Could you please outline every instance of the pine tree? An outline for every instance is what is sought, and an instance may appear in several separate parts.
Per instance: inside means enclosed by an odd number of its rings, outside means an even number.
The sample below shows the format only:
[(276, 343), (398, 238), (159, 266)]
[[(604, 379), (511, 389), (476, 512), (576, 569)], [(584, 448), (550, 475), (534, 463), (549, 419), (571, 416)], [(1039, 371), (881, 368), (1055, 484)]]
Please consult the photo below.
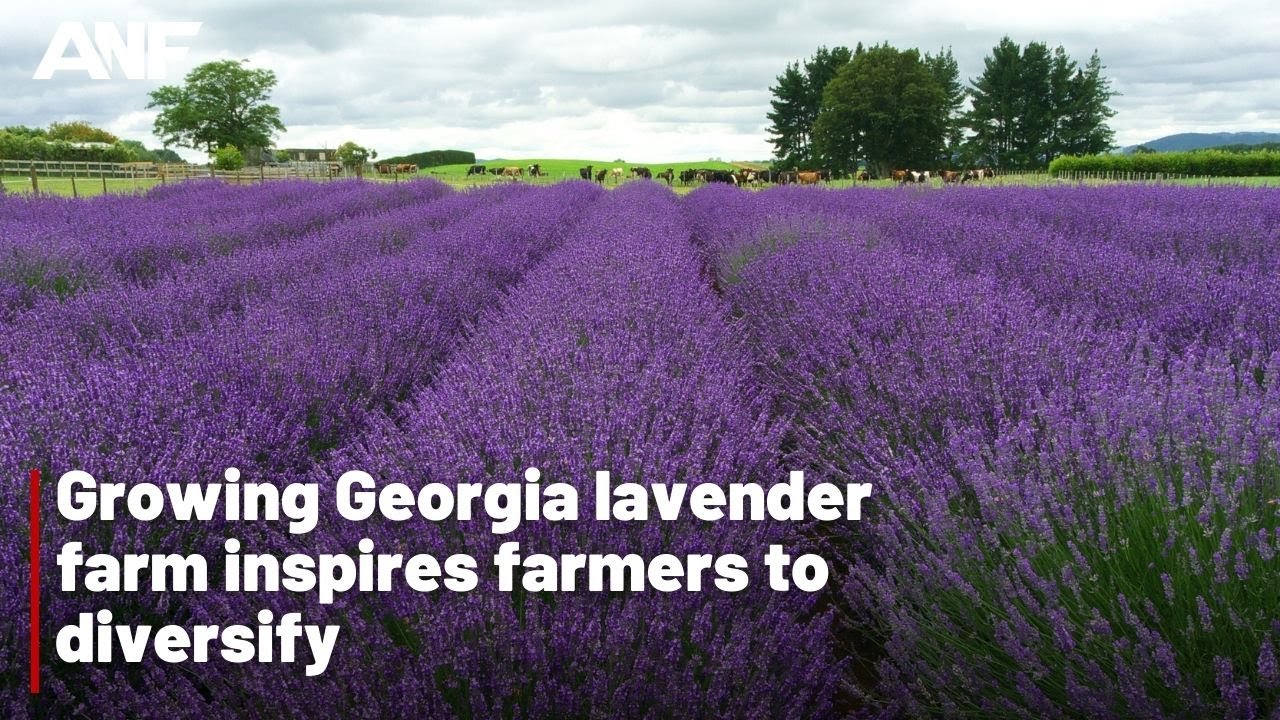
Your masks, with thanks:
[(949, 47), (935, 55), (925, 54), (923, 60), (944, 94), (944, 113), (943, 122), (944, 128), (942, 156), (938, 160), (944, 165), (953, 166), (963, 139), (962, 118), (960, 111), (965, 98), (965, 90), (959, 78), (959, 67)]
[(811, 58), (803, 63), (791, 63), (770, 90), (774, 97), (770, 104), (774, 110), (766, 115), (771, 124), (768, 130), (780, 168), (813, 168), (820, 162), (813, 151), (811, 134), (821, 108), (824, 90), (840, 69), (849, 62), (853, 54), (847, 47), (839, 46), (829, 49), (824, 46), (819, 48)]
[(967, 124), (974, 134), (972, 143), (979, 161), (1004, 168), (1012, 162), (1015, 142), (1017, 115), (1020, 108), (1019, 77), (1021, 58), (1021, 48), (1006, 35), (996, 46), (984, 62), (984, 73), (976, 80), (971, 81), (970, 93), (972, 108), (967, 117)]
[(1056, 121), (1055, 117), (1057, 110), (1053, 105), (1051, 82), (1051, 53), (1044, 42), (1030, 42), (1023, 49), (1018, 67), (1017, 82), (1019, 93), (1013, 137), (1012, 165), (1023, 168), (1043, 167), (1047, 165), (1050, 139)]
[(1078, 99), (1073, 108), (1073, 132), (1069, 138), (1072, 154), (1095, 154), (1105, 152), (1114, 147), (1114, 131), (1105, 123), (1116, 114), (1107, 104), (1115, 94), (1110, 88), (1110, 80), (1102, 75), (1103, 66), (1096, 49), (1082, 71), (1078, 72), (1074, 83), (1073, 90)]
[(1044, 43), (1033, 42), (1022, 48), (1005, 36), (985, 60), (983, 74), (971, 83), (972, 110), (966, 115), (966, 123), (973, 133), (966, 143), (968, 153), (974, 161), (1005, 168), (1024, 167), (1043, 167), (1055, 157), (1066, 154), (1088, 154), (1104, 152), (1113, 146), (1114, 135), (1106, 121), (1115, 114), (1108, 104), (1114, 95), (1096, 51), (1082, 69), (1058, 46), (1051, 54)]
[(769, 89), (774, 98), (771, 102), (772, 111), (768, 113), (770, 142), (775, 148), (775, 155), (782, 166), (788, 167), (809, 156), (809, 136), (812, 125), (805, 110), (806, 104), (810, 102), (807, 83), (798, 63), (789, 63), (782, 75), (778, 76), (776, 85)]
[(1077, 65), (1059, 45), (1054, 51), (1050, 71), (1050, 91), (1052, 108), (1055, 108), (1055, 116), (1049, 140), (1046, 161), (1050, 162), (1058, 156), (1071, 153), (1068, 139), (1070, 135), (1071, 115), (1077, 102), (1074, 78), (1077, 72)]

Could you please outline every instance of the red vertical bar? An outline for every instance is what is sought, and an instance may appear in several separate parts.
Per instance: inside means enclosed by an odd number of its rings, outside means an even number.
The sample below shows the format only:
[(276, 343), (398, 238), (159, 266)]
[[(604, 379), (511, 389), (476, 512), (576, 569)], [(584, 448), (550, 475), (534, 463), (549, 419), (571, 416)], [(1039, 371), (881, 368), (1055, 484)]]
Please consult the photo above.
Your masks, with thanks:
[(30, 523), (30, 639), (30, 657), (29, 670), (31, 694), (38, 694), (40, 689), (40, 470), (33, 468), (30, 472), (30, 499), (29, 503)]

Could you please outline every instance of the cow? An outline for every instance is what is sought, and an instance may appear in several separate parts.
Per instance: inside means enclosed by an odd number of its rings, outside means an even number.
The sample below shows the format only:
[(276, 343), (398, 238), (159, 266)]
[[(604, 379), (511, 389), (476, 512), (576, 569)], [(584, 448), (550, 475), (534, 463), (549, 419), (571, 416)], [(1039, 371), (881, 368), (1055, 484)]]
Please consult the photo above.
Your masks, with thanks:
[(657, 177), (660, 179), (665, 180), (669, 187), (672, 185), (674, 177), (674, 169), (669, 168), (664, 171), (657, 174)]
[(527, 170), (530, 177), (536, 177), (545, 176), (545, 173), (541, 169), (540, 163), (536, 163), (528, 166)]
[(821, 171), (797, 171), (796, 176), (798, 183), (802, 185), (810, 185), (819, 183), (823, 179)]
[(904, 184), (908, 181), (909, 171), (905, 169), (896, 169), (891, 171), (891, 178), (893, 182), (900, 184)]
[(486, 172), (486, 167), (483, 165), (471, 165), (468, 169), (466, 175), (468, 177), (475, 175), (484, 175)]
[(691, 169), (681, 170), (679, 174), (679, 179), (682, 185), (688, 185), (697, 179), (698, 175), (698, 171)]
[(987, 167), (981, 170), (983, 178), (994, 178), (996, 173), (993, 168)]
[(961, 182), (961, 173), (957, 171), (943, 170), (939, 173), (941, 176), (944, 184), (955, 184)]
[(859, 182), (870, 182), (871, 178), (870, 173), (864, 170), (857, 173), (856, 178)]
[(797, 171), (792, 170), (790, 171), (782, 171), (777, 174), (777, 183), (780, 185), (786, 185), (798, 183)]
[(392, 173), (392, 169), (390, 165), (386, 164), (379, 164), (376, 168), (378, 174), (384, 175)]
[(522, 177), (524, 169), (519, 166), (509, 166), (502, 168), (501, 173), (502, 177), (509, 177), (513, 179)]
[(714, 183), (724, 183), (734, 185), (738, 185), (738, 178), (735, 172), (723, 170), (701, 170), (705, 182)]
[(593, 166), (590, 165), (579, 169), (580, 177), (581, 179), (589, 181), (593, 179)]
[(418, 168), (416, 164), (401, 163), (395, 165), (395, 172), (398, 174), (415, 174), (418, 172)]
[(652, 174), (649, 168), (640, 166), (631, 168), (632, 177), (648, 179), (652, 179)]
[(596, 174), (595, 179), (598, 184), (603, 184), (606, 177), (609, 171), (606, 169), (600, 169)]
[(624, 169), (621, 167), (615, 167), (609, 172), (615, 184), (621, 181), (624, 174)]
[(499, 167), (492, 167), (488, 169), (488, 173), (492, 175), (500, 175), (503, 169)]

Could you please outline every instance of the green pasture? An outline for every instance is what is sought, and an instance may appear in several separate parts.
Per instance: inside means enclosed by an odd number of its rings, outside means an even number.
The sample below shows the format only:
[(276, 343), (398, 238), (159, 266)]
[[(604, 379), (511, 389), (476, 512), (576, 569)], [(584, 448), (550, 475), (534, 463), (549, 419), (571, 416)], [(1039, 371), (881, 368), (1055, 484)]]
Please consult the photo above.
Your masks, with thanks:
[[(547, 176), (538, 178), (522, 177), (518, 182), (544, 184), (579, 178), (578, 169), (590, 165), (596, 170), (622, 167), (624, 172), (621, 182), (633, 182), (629, 169), (636, 166), (648, 167), (654, 174), (671, 168), (677, 175), (685, 169), (716, 169), (731, 170), (760, 165), (717, 161), (655, 163), (565, 159), (524, 158), (520, 159), (501, 159), (478, 163), (490, 167), (518, 166), (524, 169), (537, 162)], [(1051, 177), (1045, 172), (1031, 173), (1010, 173), (966, 185), (984, 187), (1058, 185), (1070, 184), (1101, 185), (1121, 184), (1121, 181), (1104, 179), (1063, 179)], [(492, 175), (466, 177), (467, 164), (420, 168), (418, 176), (438, 179), (460, 189), (492, 184), (514, 182), (509, 178)], [(1280, 187), (1280, 176), (1243, 176), (1239, 177), (1200, 177), (1154, 180), (1164, 185), (1214, 186)], [(108, 178), (106, 182), (106, 193), (126, 193), (143, 192), (161, 183), (155, 179)], [(43, 178), (39, 179), (39, 192), (68, 197), (73, 195), (72, 178)], [(30, 177), (21, 175), (0, 177), (5, 193), (28, 194), (32, 191)], [(100, 195), (104, 191), (102, 178), (76, 178), (74, 193), (81, 197)], [(840, 188), (859, 186), (878, 188), (891, 188), (897, 185), (890, 180), (884, 179), (863, 183), (848, 178), (824, 183), (825, 187)], [(406, 176), (374, 175), (365, 178), (379, 182), (406, 181)], [(681, 194), (691, 191), (693, 187), (681, 186), (678, 179), (672, 187)], [(604, 183), (605, 187), (613, 187), (615, 182), (611, 174)], [(935, 178), (928, 185), (941, 188), (942, 180)]]
[[(70, 197), (74, 194), (83, 197), (101, 195), (104, 191), (103, 180), (97, 177), (89, 178), (74, 178), (74, 192), (71, 178), (53, 178), (39, 177), (38, 182), (39, 189), (42, 194), (50, 194)], [(106, 193), (124, 193), (143, 192), (160, 183), (158, 179), (107, 178), (106, 183)], [(5, 193), (21, 193), (28, 194), (33, 191), (30, 176), (2, 176), (0, 180)]]

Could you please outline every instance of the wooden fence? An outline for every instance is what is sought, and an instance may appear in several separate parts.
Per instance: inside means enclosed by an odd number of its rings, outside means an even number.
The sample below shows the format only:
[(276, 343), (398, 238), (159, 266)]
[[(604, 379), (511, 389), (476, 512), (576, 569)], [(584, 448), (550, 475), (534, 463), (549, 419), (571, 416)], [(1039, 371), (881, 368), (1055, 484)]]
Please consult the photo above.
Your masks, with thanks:
[(76, 182), (96, 184), (100, 181), (102, 192), (108, 192), (108, 181), (132, 181), (138, 187), (203, 178), (218, 178), (230, 183), (241, 184), (281, 179), (329, 180), (357, 175), (335, 163), (300, 162), (281, 165), (252, 167), (234, 171), (217, 170), (210, 166), (142, 162), (128, 163), (109, 163), (74, 161), (0, 160), (0, 177), (22, 177), (24, 185), (28, 181), (33, 194), (40, 194), (40, 180), (69, 178), (73, 197), (81, 194)]

